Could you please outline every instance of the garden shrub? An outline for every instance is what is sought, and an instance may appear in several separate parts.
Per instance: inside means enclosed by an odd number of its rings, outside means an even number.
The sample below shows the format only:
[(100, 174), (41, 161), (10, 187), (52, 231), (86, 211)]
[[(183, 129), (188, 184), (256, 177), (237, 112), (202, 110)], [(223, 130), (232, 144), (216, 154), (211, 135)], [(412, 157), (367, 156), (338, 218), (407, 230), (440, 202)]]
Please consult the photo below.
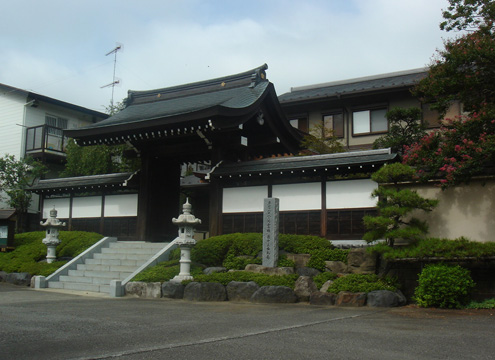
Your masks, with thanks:
[(208, 266), (221, 266), (234, 239), (234, 238), (240, 234), (226, 234), (228, 235), (223, 235), (212, 237), (198, 241), (196, 245), (192, 248), (191, 253), (191, 260)]
[(396, 281), (392, 279), (388, 278), (381, 278), (374, 274), (350, 274), (336, 279), (333, 284), (329, 287), (328, 292), (337, 294), (341, 291), (360, 292), (369, 292), (377, 290), (386, 290), (395, 291), (397, 290)]
[(280, 249), (290, 253), (303, 254), (309, 254), (312, 250), (327, 249), (331, 249), (332, 245), (330, 241), (324, 238), (316, 236), (303, 235), (279, 234), (279, 247)]
[[(180, 273), (180, 267), (179, 260), (169, 260), (158, 264), (143, 271), (135, 276), (131, 281), (156, 282), (164, 282), (170, 280)], [(192, 264), (191, 269), (191, 275), (194, 277), (198, 275), (202, 274), (202, 268)]]
[[(66, 261), (57, 261), (49, 264), (45, 262), (38, 262), (46, 258), (47, 251), (47, 247), (42, 243), (42, 239), (46, 236), (46, 232), (41, 231), (15, 234), (14, 241), (15, 250), (8, 253), (0, 253), (0, 270), (10, 273), (13, 272), (26, 272), (32, 275), (41, 275), (46, 276), (50, 274), (66, 263)], [(95, 243), (103, 238), (104, 236), (94, 233), (75, 231), (61, 231), (59, 237), (61, 243), (57, 248), (57, 257), (73, 257), (81, 253)]]
[(347, 264), (347, 257), (350, 250), (335, 249), (327, 248), (322, 249), (318, 249), (312, 250), (310, 252), (311, 257), (307, 265), (309, 267), (317, 269), (321, 271), (325, 271), (325, 261), (341, 261)]
[(332, 272), (325, 271), (313, 277), (313, 281), (314, 281), (318, 288), (318, 289), (322, 287), (323, 284), (329, 280), (334, 280), (337, 278), (337, 274), (336, 274)]
[(299, 276), (298, 274), (276, 276), (243, 271), (233, 271), (235, 272), (215, 273), (208, 275), (203, 274), (203, 275), (194, 276), (194, 281), (201, 282), (217, 282), (226, 285), (230, 282), (233, 281), (247, 282), (252, 281), (256, 282), (260, 286), (286, 286), (294, 289), (295, 282)]
[(455, 308), (460, 308), (465, 305), (469, 297), (470, 290), (476, 285), (471, 278), (469, 270), (463, 268), (458, 265), (453, 266), (444, 264), (433, 264), (425, 266), (419, 276), (418, 286), (415, 290), (414, 299), (419, 306), (426, 307)]
[(461, 237), (454, 240), (434, 238), (428, 238), (421, 240), (414, 244), (398, 248), (392, 248), (382, 243), (369, 248), (372, 251), (382, 254), (385, 259), (416, 258), (423, 258), (440, 257), (449, 259), (456, 258), (471, 257), (480, 258), (490, 256), (495, 256), (495, 243), (482, 243), (468, 240), (467, 238)]

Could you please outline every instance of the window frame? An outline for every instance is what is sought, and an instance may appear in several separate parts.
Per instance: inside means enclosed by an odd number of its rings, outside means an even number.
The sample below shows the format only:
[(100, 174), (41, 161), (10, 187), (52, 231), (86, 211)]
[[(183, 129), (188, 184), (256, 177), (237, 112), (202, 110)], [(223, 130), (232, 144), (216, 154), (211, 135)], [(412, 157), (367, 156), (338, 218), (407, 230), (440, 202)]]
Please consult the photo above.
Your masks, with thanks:
[[(323, 124), (323, 128), (324, 126), (326, 129), (325, 118), (328, 117), (332, 116), (332, 125), (331, 129), (333, 130), (333, 133), (336, 138), (342, 139), (346, 136), (345, 135), (344, 112), (336, 110), (337, 111), (327, 111), (322, 113), (321, 116), (321, 120)], [(337, 114), (341, 116), (341, 134), (336, 133), (335, 128), (335, 123), (334, 118)]]
[[(386, 130), (372, 131), (372, 119), (371, 112), (379, 110), (384, 110), (386, 115), (388, 111), (388, 105), (383, 104), (383, 105), (370, 106), (364, 107), (359, 107), (353, 108), (351, 114), (352, 132), (352, 136), (355, 137), (374, 135), (379, 135), (388, 133), (390, 129), (390, 125), (388, 119), (385, 117), (387, 128)], [(364, 112), (366, 111), (370, 112), (368, 118), (369, 123), (369, 127), (370, 131), (368, 132), (363, 132), (355, 133), (355, 124), (354, 122), (355, 116), (354, 114), (358, 112)]]
[[(308, 114), (302, 113), (298, 113), (300, 114), (295, 114), (287, 117), (291, 126), (305, 133), (309, 134), (309, 118)], [(298, 126), (297, 127), (293, 126), (293, 121), (297, 121), (298, 122)], [(305, 129), (301, 129), (301, 123), (302, 123), (306, 124), (303, 127), (305, 126)]]

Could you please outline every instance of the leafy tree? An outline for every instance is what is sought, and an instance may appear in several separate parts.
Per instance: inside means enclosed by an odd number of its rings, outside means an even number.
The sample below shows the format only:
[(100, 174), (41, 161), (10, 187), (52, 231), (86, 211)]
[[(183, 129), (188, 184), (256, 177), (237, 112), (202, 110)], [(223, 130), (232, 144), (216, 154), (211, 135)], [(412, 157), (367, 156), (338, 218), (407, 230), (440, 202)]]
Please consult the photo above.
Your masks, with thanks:
[(397, 239), (404, 240), (409, 242), (413, 242), (422, 238), (426, 235), (428, 228), (426, 222), (420, 220), (411, 216), (411, 213), (420, 210), (428, 212), (432, 210), (438, 202), (437, 200), (426, 199), (420, 196), (416, 191), (399, 187), (399, 183), (412, 180), (415, 175), (415, 170), (408, 166), (398, 163), (384, 166), (378, 171), (372, 175), (372, 179), (379, 184), (378, 188), (374, 191), (372, 195), (378, 198), (378, 216), (365, 216), (363, 219), (367, 231), (363, 237), (366, 241), (371, 242), (384, 238), (391, 247)]
[[(138, 159), (126, 156), (126, 152), (133, 151), (126, 145), (97, 145), (82, 147), (77, 145), (74, 140), (70, 139), (66, 149), (66, 166), (59, 176), (63, 177), (82, 176), (104, 174), (121, 172), (134, 171), (138, 169), (140, 164)], [(106, 113), (113, 115), (124, 109), (126, 98), (120, 102), (106, 106)]]
[(327, 154), (343, 152), (344, 151), (344, 147), (339, 138), (335, 136), (333, 130), (328, 128), (324, 126), (323, 122), (313, 125), (310, 130), (310, 133), (304, 136), (301, 142), (301, 148), (304, 149), (300, 154), (305, 155), (309, 152), (319, 154)]
[(450, 5), (442, 14), (445, 20), (440, 24), (440, 28), (447, 31), (456, 30), (460, 31), (463, 30), (477, 29), (483, 27), (491, 27), (495, 18), (495, 2), (492, 0), (449, 0)]
[(441, 128), (424, 137), (417, 143), (409, 146), (403, 159), (404, 163), (415, 166), (423, 179), (439, 179), (444, 187), (468, 181), (474, 176), (486, 173), (493, 165), (495, 158), (495, 70), (495, 35), (493, 25), (495, 6), (494, 1), (474, 0), (450, 0), (450, 7), (444, 14), (445, 22), (440, 25), (446, 30), (455, 30), (475, 29), (460, 37), (445, 42), (445, 49), (438, 52), (437, 59), (430, 65), (428, 76), (419, 82), (413, 93), (425, 103), (444, 114), (453, 101), (461, 101), (465, 112), (463, 116), (452, 119), (447, 119)]
[(17, 225), (17, 232), (21, 232), (25, 230), (27, 214), (32, 198), (32, 193), (26, 190), (29, 186), (33, 185), (34, 181), (39, 178), (45, 173), (47, 169), (42, 163), (37, 161), (30, 157), (26, 157), (22, 159), (18, 160), (12, 155), (6, 155), (0, 158), (0, 193), (3, 192), (8, 196), (7, 204), (12, 208), (16, 209), (18, 218)]
[(401, 155), (404, 153), (404, 146), (409, 146), (419, 141), (422, 137), (426, 135), (426, 128), (421, 119), (421, 109), (417, 108), (394, 108), (386, 113), (386, 117), (388, 120), (390, 125), (390, 129), (388, 133), (380, 137), (374, 141), (373, 146), (375, 149), (382, 148), (391, 148), (393, 152), (397, 153)]

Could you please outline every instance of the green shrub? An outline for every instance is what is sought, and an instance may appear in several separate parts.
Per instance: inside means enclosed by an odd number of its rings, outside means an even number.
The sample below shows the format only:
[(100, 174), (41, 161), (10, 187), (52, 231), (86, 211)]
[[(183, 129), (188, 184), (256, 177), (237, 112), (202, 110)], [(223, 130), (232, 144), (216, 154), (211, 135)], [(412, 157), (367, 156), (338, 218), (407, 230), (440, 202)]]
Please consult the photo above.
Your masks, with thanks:
[[(45, 262), (41, 263), (39, 261), (46, 258), (47, 248), (41, 241), (46, 236), (46, 232), (41, 231), (15, 234), (14, 241), (15, 250), (8, 253), (0, 253), (0, 270), (7, 272), (27, 272), (33, 275), (40, 275), (47, 276), (66, 263), (65, 261), (59, 261), (49, 264)], [(95, 233), (82, 232), (76, 231), (61, 231), (59, 238), (61, 242), (56, 251), (58, 257), (73, 257), (79, 254), (95, 243), (103, 238), (103, 236)]]
[(337, 294), (341, 291), (360, 292), (369, 292), (377, 290), (385, 290), (396, 291), (397, 287), (394, 280), (387, 278), (380, 278), (374, 274), (350, 274), (336, 279), (333, 284), (329, 287), (328, 292)]
[(302, 235), (280, 234), (279, 237), (279, 247), (280, 249), (290, 253), (303, 254), (308, 254), (315, 250), (326, 249), (331, 249), (332, 245), (330, 241), (324, 238), (316, 236)]
[(218, 282), (225, 285), (232, 281), (239, 281), (243, 282), (254, 281), (260, 286), (287, 286), (293, 289), (295, 285), (295, 282), (299, 276), (297, 274), (277, 276), (241, 271), (234, 271), (236, 272), (216, 273), (208, 275), (202, 275), (194, 276), (194, 281), (201, 282)]
[(481, 302), (477, 302), (473, 301), (468, 304), (465, 308), (470, 309), (495, 309), (495, 299), (493, 298), (491, 299), (487, 299)]
[(470, 276), (470, 271), (457, 265), (453, 266), (442, 264), (433, 264), (425, 267), (419, 275), (418, 286), (415, 290), (414, 299), (419, 306), (426, 307), (455, 308), (460, 308), (467, 302), (470, 291), (475, 285)]
[(337, 274), (336, 274), (332, 272), (325, 271), (313, 277), (313, 279), (319, 290), (325, 282), (329, 280), (334, 280), (337, 278)]
[[(164, 282), (170, 280), (180, 273), (180, 267), (179, 260), (171, 260), (162, 262), (154, 266), (143, 271), (134, 277), (131, 281), (156, 282)], [(202, 268), (194, 265), (191, 266), (191, 275), (194, 276), (202, 274)]]
[(341, 261), (347, 264), (347, 258), (349, 250), (335, 249), (326, 248), (324, 249), (315, 249), (310, 251), (311, 258), (306, 266), (311, 267), (317, 269), (321, 271), (325, 271), (325, 261)]
[(237, 234), (228, 234), (224, 235), (212, 237), (198, 241), (196, 245), (192, 248), (191, 253), (191, 260), (205, 265), (206, 266), (221, 266), (234, 239)]
[(296, 265), (294, 261), (287, 258), (287, 255), (283, 254), (279, 256), (277, 266), (280, 267), (295, 267)]
[(377, 244), (369, 249), (382, 254), (385, 259), (416, 258), (442, 257), (448, 259), (468, 257), (483, 258), (481, 257), (495, 256), (495, 243), (484, 243), (471, 241), (463, 237), (454, 240), (434, 238), (429, 238), (421, 240), (414, 244), (408, 246), (396, 248), (392, 248), (383, 244)]

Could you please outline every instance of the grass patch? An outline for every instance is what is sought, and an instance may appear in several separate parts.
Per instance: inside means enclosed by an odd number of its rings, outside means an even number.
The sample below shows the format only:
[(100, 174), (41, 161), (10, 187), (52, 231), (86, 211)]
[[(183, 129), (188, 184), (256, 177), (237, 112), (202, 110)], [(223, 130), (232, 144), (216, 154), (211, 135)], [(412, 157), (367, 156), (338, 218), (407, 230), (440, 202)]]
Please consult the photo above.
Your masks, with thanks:
[(326, 271), (328, 272), (323, 272), (313, 277), (313, 280), (318, 288), (319, 289), (321, 288), (323, 284), (329, 280), (334, 280), (337, 278), (337, 274), (330, 272)]
[(397, 286), (395, 281), (389, 278), (380, 278), (376, 275), (372, 274), (368, 275), (362, 274), (350, 274), (336, 279), (333, 284), (329, 287), (328, 292), (337, 294), (341, 291), (360, 292), (369, 292), (377, 290), (384, 290), (397, 291)]
[[(41, 275), (45, 276), (49, 275), (67, 262), (65, 261), (59, 261), (49, 264), (45, 262), (38, 262), (46, 258), (47, 251), (47, 247), (42, 243), (42, 239), (46, 237), (46, 232), (41, 231), (15, 234), (14, 241), (15, 250), (7, 253), (0, 253), (0, 270), (10, 273), (15, 272), (26, 272), (32, 275)], [(57, 248), (57, 257), (75, 257), (92, 245), (103, 238), (102, 235), (95, 233), (75, 231), (61, 231), (59, 237), (61, 243)]]
[(467, 309), (495, 309), (495, 299), (493, 298), (491, 299), (487, 299), (481, 302), (472, 301), (466, 306), (464, 307)]

